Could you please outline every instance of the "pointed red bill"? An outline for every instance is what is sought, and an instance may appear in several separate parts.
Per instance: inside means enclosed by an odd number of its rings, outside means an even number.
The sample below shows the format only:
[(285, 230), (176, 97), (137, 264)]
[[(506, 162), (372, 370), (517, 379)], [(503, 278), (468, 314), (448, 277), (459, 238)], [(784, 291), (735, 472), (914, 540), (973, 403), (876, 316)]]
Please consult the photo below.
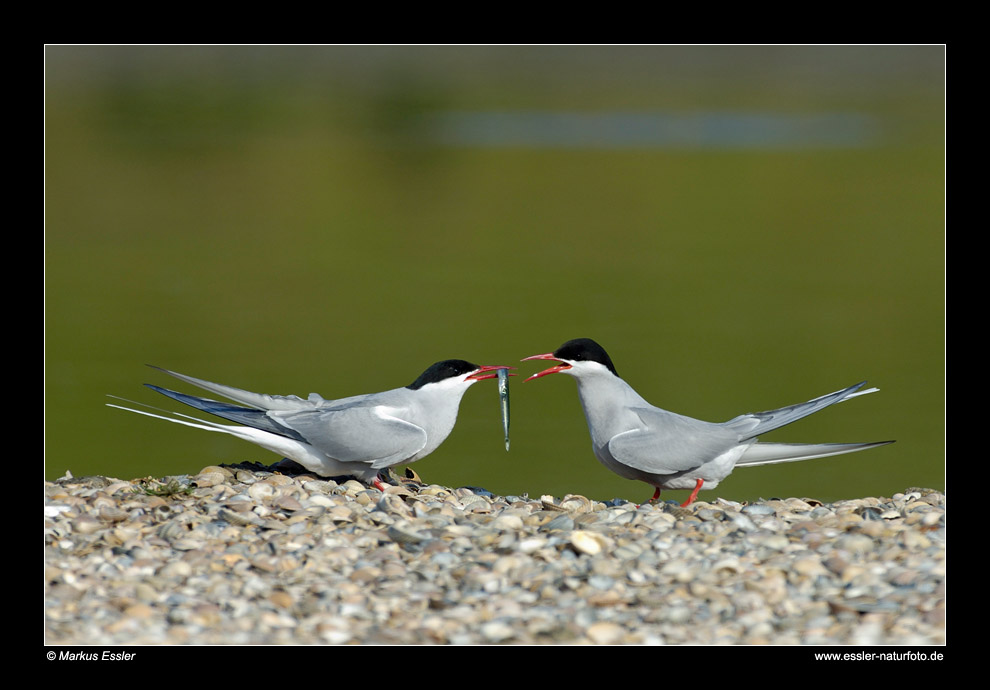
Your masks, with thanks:
[(572, 367), (570, 365), (558, 359), (551, 353), (536, 355), (525, 358), (520, 361), (537, 360), (548, 360), (560, 362), (558, 365), (539, 372), (524, 380), (527, 381), (542, 377), (547, 375), (561, 372)]
[[(475, 372), (465, 378), (479, 380), (488, 379), (497, 377), (497, 373), (487, 373), (490, 372), (496, 372), (500, 370), (514, 369), (516, 367), (498, 365), (496, 366), (491, 366), (483, 365)], [(515, 376), (516, 374), (509, 373), (509, 376)]]

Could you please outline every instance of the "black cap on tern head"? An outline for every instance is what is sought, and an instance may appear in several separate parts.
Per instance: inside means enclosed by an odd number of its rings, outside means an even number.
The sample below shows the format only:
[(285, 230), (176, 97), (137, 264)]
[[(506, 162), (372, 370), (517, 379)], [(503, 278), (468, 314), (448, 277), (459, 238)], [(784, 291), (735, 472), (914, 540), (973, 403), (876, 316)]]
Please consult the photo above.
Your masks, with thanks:
[(588, 338), (580, 338), (567, 341), (552, 353), (557, 359), (572, 361), (593, 361), (603, 365), (617, 377), (617, 372), (608, 354), (597, 342)]
[(459, 359), (452, 359), (438, 362), (432, 365), (428, 368), (411, 384), (406, 387), (415, 390), (420, 388), (427, 384), (442, 381), (454, 377), (467, 374), (482, 368), (478, 365)]

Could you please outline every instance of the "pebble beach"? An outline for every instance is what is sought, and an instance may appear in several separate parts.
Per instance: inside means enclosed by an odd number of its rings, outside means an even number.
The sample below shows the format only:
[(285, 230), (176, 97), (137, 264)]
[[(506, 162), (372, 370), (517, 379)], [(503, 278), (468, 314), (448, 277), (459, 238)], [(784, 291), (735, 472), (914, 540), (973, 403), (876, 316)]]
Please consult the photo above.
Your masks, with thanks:
[(580, 496), (496, 496), (480, 488), (453, 488), (402, 480), (383, 492), (350, 479), (337, 481), (259, 466), (209, 467), (194, 475), (124, 480), (107, 477), (65, 477), (45, 483), (45, 643), (51, 645), (424, 645), (945, 645), (945, 495), (935, 490), (911, 487), (887, 497), (868, 497), (826, 503), (805, 497), (741, 503), (715, 498), (682, 508), (673, 502), (638, 505), (618, 500), (602, 503)]

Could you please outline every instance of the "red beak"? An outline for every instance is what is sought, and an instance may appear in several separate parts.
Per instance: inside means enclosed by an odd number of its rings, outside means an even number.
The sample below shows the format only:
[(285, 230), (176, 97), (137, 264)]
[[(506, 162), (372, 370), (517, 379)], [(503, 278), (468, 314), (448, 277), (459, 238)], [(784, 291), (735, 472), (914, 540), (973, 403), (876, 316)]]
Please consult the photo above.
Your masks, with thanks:
[(520, 361), (537, 360), (548, 360), (560, 362), (560, 364), (537, 373), (524, 380), (527, 381), (542, 377), (551, 374), (558, 373), (570, 368), (571, 366), (554, 357), (553, 353), (548, 353), (546, 354), (536, 355), (525, 358)]
[[(513, 369), (516, 367), (504, 366), (500, 365), (496, 366), (485, 366), (481, 366), (475, 373), (471, 374), (466, 377), (468, 379), (482, 380), (484, 379), (497, 378), (497, 373), (486, 373), (489, 372), (494, 372), (501, 370)], [(510, 373), (509, 376), (516, 376)]]

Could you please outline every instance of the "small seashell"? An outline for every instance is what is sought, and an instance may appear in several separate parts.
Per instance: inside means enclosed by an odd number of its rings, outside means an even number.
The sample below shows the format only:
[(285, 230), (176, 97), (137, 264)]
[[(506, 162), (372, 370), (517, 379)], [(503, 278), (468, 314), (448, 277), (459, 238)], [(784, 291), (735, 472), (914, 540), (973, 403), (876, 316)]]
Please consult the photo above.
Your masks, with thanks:
[(568, 494), (561, 500), (559, 509), (563, 509), (571, 512), (586, 513), (593, 511), (593, 502), (589, 499), (580, 495), (572, 495)]
[(229, 469), (224, 467), (214, 465), (205, 467), (197, 474), (218, 473), (222, 475), (227, 479), (230, 479), (234, 477), (234, 473)]
[(249, 485), (258, 481), (257, 476), (252, 472), (244, 470), (237, 470), (234, 475), (235, 480), (240, 483)]
[(625, 633), (624, 629), (620, 626), (611, 622), (596, 622), (587, 628), (585, 634), (594, 644), (605, 645), (614, 645), (620, 643)]
[(577, 530), (571, 533), (570, 543), (578, 552), (593, 556), (602, 552), (608, 545), (607, 540), (604, 536), (597, 533), (584, 530)]
[(791, 563), (791, 569), (793, 572), (806, 577), (816, 577), (820, 575), (827, 575), (828, 571), (819, 559), (815, 557), (809, 556), (799, 558)]
[(83, 515), (71, 521), (73, 531), (79, 534), (91, 534), (103, 529), (104, 525), (98, 520), (88, 515)]
[(412, 509), (400, 496), (386, 493), (381, 495), (381, 499), (377, 501), (375, 509), (393, 515), (405, 517), (412, 517)]
[(169, 520), (158, 527), (156, 531), (157, 536), (168, 540), (172, 540), (186, 534), (187, 530), (186, 525), (177, 520)]
[(505, 622), (496, 620), (487, 622), (482, 625), (480, 631), (485, 640), (489, 642), (496, 643), (503, 642), (512, 638), (516, 635), (516, 631), (512, 626)]
[(404, 483), (424, 484), (416, 471), (410, 467), (406, 466), (403, 470), (402, 476), (397, 476), (397, 480)]
[(331, 496), (323, 494), (314, 494), (307, 499), (306, 503), (313, 506), (318, 506), (328, 508), (338, 505)]
[(382, 495), (379, 491), (364, 488), (359, 492), (352, 495), (355, 503), (361, 506), (369, 506), (377, 503), (377, 502)]
[(662, 506), (662, 510), (666, 513), (678, 519), (682, 519), (694, 516), (693, 508), (683, 507), (675, 503), (664, 503)]
[(563, 514), (556, 517), (540, 527), (540, 531), (557, 531), (555, 530), (569, 531), (574, 528), (574, 521), (567, 514)]
[(247, 494), (258, 501), (263, 501), (272, 497), (276, 490), (272, 484), (265, 482), (258, 482), (248, 487)]
[(497, 529), (508, 531), (517, 530), (522, 530), (524, 525), (522, 518), (516, 515), (509, 515), (501, 514), (492, 521), (491, 526)]
[(218, 517), (223, 520), (233, 525), (248, 526), (257, 526), (262, 523), (261, 519), (252, 512), (248, 511), (241, 512), (222, 507), (218, 512)]
[(285, 511), (295, 512), (303, 509), (303, 506), (294, 498), (290, 496), (278, 496), (272, 503), (273, 507)]
[(339, 486), (341, 487), (347, 495), (356, 496), (368, 490), (367, 486), (356, 480), (352, 479)]
[(862, 508), (858, 511), (861, 516), (866, 520), (878, 520), (882, 519), (882, 511), (875, 507), (870, 506)]
[(524, 554), (531, 554), (546, 546), (548, 542), (545, 538), (535, 537), (531, 537), (520, 540), (517, 545), (517, 549)]
[(702, 508), (697, 511), (697, 517), (704, 521), (720, 521), (728, 519), (726, 513), (720, 510), (711, 508)]
[(106, 522), (120, 522), (126, 520), (129, 514), (125, 511), (115, 507), (104, 507), (100, 509), (98, 514), (100, 519)]
[(615, 548), (612, 554), (615, 557), (622, 560), (631, 560), (639, 557), (643, 552), (643, 547), (634, 542), (621, 544)]
[(172, 548), (179, 551), (193, 551), (202, 549), (204, 547), (204, 543), (202, 540), (185, 537), (178, 539), (172, 543)]
[(336, 482), (332, 481), (316, 480), (306, 480), (302, 486), (305, 491), (312, 493), (328, 494), (332, 492), (332, 490), (338, 486)]
[(421, 533), (411, 529), (406, 525), (401, 526), (397, 525), (390, 525), (385, 533), (394, 541), (401, 544), (419, 544), (423, 542), (428, 541), (430, 537)]
[(210, 487), (224, 483), (226, 476), (220, 472), (203, 472), (191, 479), (193, 484), (198, 487)]
[(846, 550), (852, 553), (867, 553), (871, 551), (875, 548), (875, 544), (874, 539), (862, 534), (849, 533), (839, 538), (835, 544), (840, 548)]

